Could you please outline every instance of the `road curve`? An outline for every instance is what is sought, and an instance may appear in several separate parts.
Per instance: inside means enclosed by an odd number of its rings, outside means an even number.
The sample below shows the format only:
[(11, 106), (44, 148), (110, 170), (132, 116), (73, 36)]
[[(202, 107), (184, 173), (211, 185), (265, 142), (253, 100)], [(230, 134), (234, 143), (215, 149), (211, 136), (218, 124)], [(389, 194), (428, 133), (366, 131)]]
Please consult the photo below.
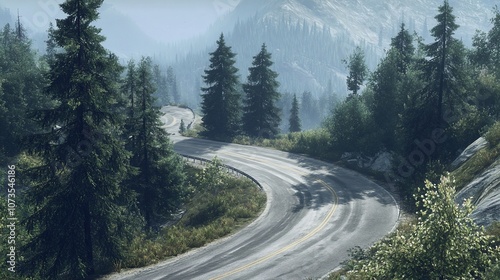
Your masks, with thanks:
[[(225, 163), (249, 174), (261, 183), (268, 199), (265, 210), (257, 220), (233, 235), (159, 264), (147, 268), (132, 270), (112, 275), (107, 279), (142, 279), (146, 280), (173, 279), (177, 280), (208, 279), (298, 279), (323, 277), (348, 257), (347, 250), (355, 246), (367, 247), (380, 239), (394, 228), (399, 216), (399, 209), (392, 196), (381, 187), (356, 172), (320, 161), (289, 153), (262, 148), (186, 138), (176, 135), (172, 135), (175, 150), (180, 153), (210, 159), (217, 155)], [(169, 116), (164, 118), (167, 128), (178, 129), (179, 119), (188, 117), (191, 111), (170, 107), (164, 110)]]

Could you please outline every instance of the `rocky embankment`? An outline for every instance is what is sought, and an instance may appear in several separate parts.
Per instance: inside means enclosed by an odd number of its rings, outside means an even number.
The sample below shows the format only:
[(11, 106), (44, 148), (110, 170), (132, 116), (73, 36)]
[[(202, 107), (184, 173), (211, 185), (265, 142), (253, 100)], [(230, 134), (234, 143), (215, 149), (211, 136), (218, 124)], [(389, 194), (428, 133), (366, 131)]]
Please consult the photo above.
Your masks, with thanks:
[[(497, 158), (492, 164), (475, 176), (473, 180), (467, 184), (456, 194), (456, 202), (460, 203), (467, 198), (471, 198), (476, 208), (471, 217), (480, 225), (488, 226), (495, 221), (500, 221), (500, 158)], [(482, 137), (473, 143), (452, 163), (452, 167), (456, 169), (464, 164), (473, 156), (483, 149), (485, 149), (488, 144), (486, 140)]]

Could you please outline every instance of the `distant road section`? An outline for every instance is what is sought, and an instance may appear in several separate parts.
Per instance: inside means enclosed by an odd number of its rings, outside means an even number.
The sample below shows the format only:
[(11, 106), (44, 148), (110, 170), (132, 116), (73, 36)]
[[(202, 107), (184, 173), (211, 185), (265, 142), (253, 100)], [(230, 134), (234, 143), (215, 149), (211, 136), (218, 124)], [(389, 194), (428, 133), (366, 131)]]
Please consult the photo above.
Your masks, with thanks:
[[(172, 138), (175, 150), (180, 153), (210, 159), (216, 156), (226, 164), (246, 172), (260, 182), (267, 196), (267, 205), (260, 217), (251, 224), (233, 235), (159, 264), (147, 268), (131, 270), (108, 277), (108, 279), (138, 279), (149, 280), (172, 279), (176, 280), (211, 279), (299, 279), (323, 277), (348, 257), (347, 250), (356, 246), (367, 247), (383, 237), (393, 229), (399, 217), (399, 208), (391, 195), (378, 185), (357, 173), (331, 164), (284, 152), (257, 147), (237, 145), (182, 137), (176, 133)], [(168, 107), (163, 110), (167, 115), (163, 118), (167, 130), (178, 127), (182, 118), (187, 125), (191, 110)]]
[(195, 121), (195, 116), (193, 111), (189, 109), (172, 106), (167, 106), (160, 109), (164, 114), (161, 118), (164, 124), (164, 127), (169, 134), (178, 134), (179, 128), (180, 128), (181, 120), (185, 120), (184, 121), (186, 127)]

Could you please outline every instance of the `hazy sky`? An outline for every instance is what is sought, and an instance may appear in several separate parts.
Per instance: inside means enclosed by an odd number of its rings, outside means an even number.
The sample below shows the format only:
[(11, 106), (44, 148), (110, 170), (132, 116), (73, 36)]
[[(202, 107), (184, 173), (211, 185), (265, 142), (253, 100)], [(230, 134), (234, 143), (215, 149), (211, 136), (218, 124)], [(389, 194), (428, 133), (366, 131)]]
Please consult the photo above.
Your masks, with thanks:
[[(106, 9), (110, 7), (131, 18), (145, 33), (151, 36), (164, 33), (166, 38), (186, 39), (201, 33), (219, 16), (231, 10), (238, 4), (240, 0), (125, 0), (105, 0), (102, 9)], [(9, 9), (14, 14), (19, 10), (22, 22), (31, 30), (40, 31), (47, 31), (48, 23), (56, 18), (63, 17), (58, 5), (64, 0), (1, 0), (0, 5)]]

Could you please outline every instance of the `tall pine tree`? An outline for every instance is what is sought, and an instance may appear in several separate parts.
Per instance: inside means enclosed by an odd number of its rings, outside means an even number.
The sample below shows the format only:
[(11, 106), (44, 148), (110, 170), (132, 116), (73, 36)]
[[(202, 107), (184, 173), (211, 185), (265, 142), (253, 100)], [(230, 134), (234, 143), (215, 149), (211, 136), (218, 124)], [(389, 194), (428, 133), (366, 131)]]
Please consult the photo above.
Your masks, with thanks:
[(4, 150), (8, 156), (15, 156), (20, 150), (21, 138), (35, 130), (36, 126), (29, 117), (30, 110), (40, 109), (48, 105), (48, 100), (41, 93), (43, 82), (42, 70), (36, 59), (35, 53), (31, 48), (31, 43), (27, 38), (22, 24), (18, 21), (14, 30), (7, 23), (0, 35), (0, 53), (1, 85), (3, 93), (1, 101), (5, 103), (4, 110), (0, 110), (0, 150)]
[(120, 71), (116, 56), (110, 55), (102, 46), (104, 38), (92, 24), (98, 17), (98, 9), (104, 0), (68, 0), (60, 5), (67, 18), (57, 20), (57, 27), (51, 36), (62, 51), (56, 54), (47, 77), (49, 82), (45, 92), (57, 102), (53, 107), (38, 112), (37, 118), (45, 133), (30, 136), (30, 152), (40, 158), (41, 165), (28, 171), (33, 184), (28, 190), (27, 200), (34, 209), (25, 222), (33, 238), (22, 250), (26, 252), (27, 258), (22, 266), (29, 273), (38, 273), (48, 279), (82, 279), (94, 273), (97, 262), (110, 262), (122, 257), (122, 238), (126, 222), (121, 214), (122, 210), (118, 203), (122, 193), (120, 184), (128, 172), (128, 155), (120, 138), (122, 123), (117, 114), (112, 111), (119, 97), (117, 88)]
[(463, 44), (457, 39), (452, 36), (459, 26), (455, 22), (455, 17), (452, 9), (447, 0), (445, 0), (442, 6), (439, 7), (439, 14), (435, 17), (438, 23), (431, 31), (432, 36), (436, 39), (434, 42), (424, 47), (427, 55), (430, 59), (423, 61), (423, 71), (425, 78), (429, 82), (424, 89), (427, 101), (433, 106), (430, 126), (443, 125), (443, 109), (445, 106), (447, 110), (453, 110), (456, 106), (461, 101), (463, 92), (463, 81), (466, 80), (463, 70), (465, 65), (464, 58), (465, 56)]
[(180, 99), (180, 94), (178, 88), (178, 84), (176, 76), (173, 67), (169, 66), (167, 70), (166, 84), (167, 84), (168, 91), (169, 97), (169, 101), (173, 103), (174, 104), (180, 104), (181, 100)]
[(277, 90), (279, 86), (277, 80), (278, 74), (270, 68), (272, 66), (271, 55), (267, 50), (265, 44), (263, 44), (259, 53), (253, 57), (254, 60), (252, 65), (249, 69), (249, 74), (247, 83), (242, 86), (246, 95), (244, 107), (243, 124), (243, 129), (246, 134), (253, 137), (262, 137), (271, 138), (279, 133), (279, 125), (281, 121), (280, 114), (280, 109), (276, 107), (276, 102), (280, 99), (280, 94)]
[(406, 95), (410, 94), (411, 87), (409, 87), (406, 78), (410, 72), (414, 64), (415, 58), (415, 48), (413, 45), (413, 38), (409, 33), (404, 24), (401, 24), (401, 28), (398, 34), (391, 41), (391, 47), (386, 56), (380, 63), (377, 69), (371, 76), (369, 86), (373, 94), (372, 100), (368, 105), (371, 111), (373, 120), (379, 127), (377, 131), (381, 143), (386, 149), (394, 150), (396, 144), (399, 120), (399, 115), (403, 111), (404, 95), (401, 94), (402, 85), (405, 84)]
[(134, 123), (136, 140), (132, 151), (133, 155), (131, 162), (133, 166), (138, 168), (139, 172), (131, 181), (136, 185), (132, 188), (138, 193), (139, 207), (145, 219), (147, 228), (152, 228), (156, 223), (169, 216), (182, 203), (184, 178), (182, 161), (178, 155), (174, 153), (172, 145), (160, 119), (161, 113), (160, 108), (155, 106), (153, 94), (156, 91), (154, 81), (152, 62), (150, 58), (143, 58), (138, 66), (137, 73), (137, 105), (135, 119), (130, 122)]
[(373, 98), (369, 106), (372, 114), (373, 120), (378, 126), (378, 130), (381, 144), (388, 149), (393, 150), (396, 142), (396, 135), (398, 120), (398, 115), (402, 109), (402, 101), (399, 95), (401, 82), (401, 72), (406, 72), (404, 64), (401, 64), (400, 55), (392, 48), (386, 57), (382, 60), (377, 69), (372, 75), (370, 79), (369, 86), (372, 90), (373, 94)]
[(399, 73), (405, 75), (414, 58), (415, 48), (413, 44), (413, 37), (405, 27), (405, 23), (402, 23), (399, 32), (396, 37), (391, 39), (391, 49), (395, 50), (397, 55), (397, 66)]
[(308, 130), (317, 128), (320, 124), (322, 120), (320, 119), (322, 118), (318, 101), (313, 95), (310, 91), (304, 91), (301, 96), (300, 109), (300, 118), (302, 122), (302, 127), (304, 130)]
[(295, 93), (293, 99), (292, 103), (292, 107), (290, 111), (289, 126), (289, 132), (300, 132), (301, 130), (301, 124), (299, 114), (299, 107), (298, 100), (296, 95)]
[(206, 130), (205, 135), (212, 138), (229, 138), (233, 137), (239, 132), (241, 115), (240, 93), (238, 91), (238, 69), (234, 66), (235, 62), (235, 54), (231, 51), (231, 47), (227, 46), (222, 33), (217, 43), (217, 49), (211, 53), (209, 70), (205, 70), (204, 81), (206, 85), (203, 89), (202, 101), (203, 125)]
[(477, 84), (475, 87), (477, 91), (474, 102), (478, 107), (484, 111), (490, 116), (496, 119), (500, 118), (500, 30), (500, 11), (497, 6), (494, 10), (494, 16), (491, 20), (493, 26), (488, 33), (478, 33), (474, 38), (473, 44), (474, 48), (470, 55), (472, 61), (479, 71), (477, 71), (475, 79)]
[(129, 60), (127, 67), (127, 73), (121, 87), (122, 93), (127, 101), (126, 103), (125, 110), (127, 118), (126, 120), (124, 133), (126, 141), (126, 146), (128, 150), (133, 150), (135, 146), (135, 142), (137, 138), (136, 133), (137, 129), (136, 124), (136, 118), (137, 96), (136, 98), (137, 90), (137, 79), (136, 66), (134, 60)]

